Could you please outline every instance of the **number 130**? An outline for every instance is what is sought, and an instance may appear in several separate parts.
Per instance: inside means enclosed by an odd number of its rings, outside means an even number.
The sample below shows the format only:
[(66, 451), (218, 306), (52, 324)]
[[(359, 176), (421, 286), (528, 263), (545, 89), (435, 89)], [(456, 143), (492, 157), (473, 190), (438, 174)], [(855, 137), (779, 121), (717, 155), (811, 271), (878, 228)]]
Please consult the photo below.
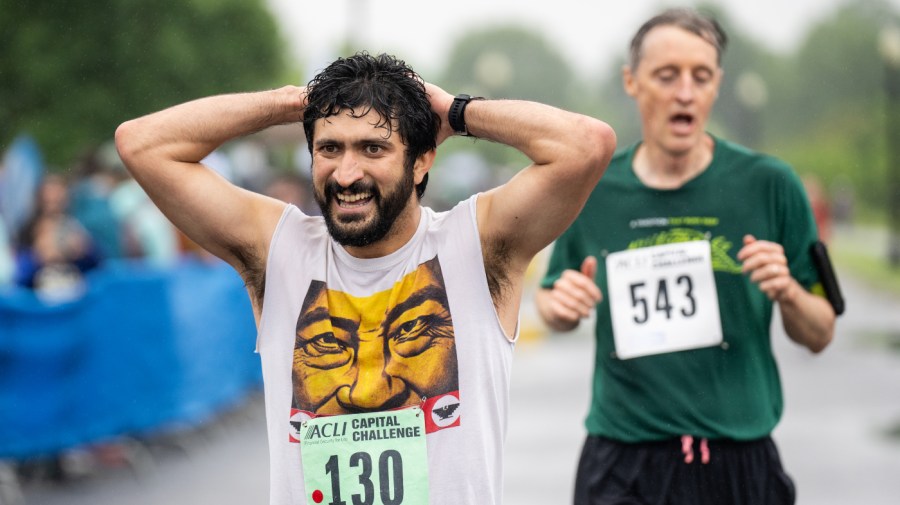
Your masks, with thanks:
[[(404, 497), (402, 460), (400, 453), (395, 450), (385, 450), (379, 458), (379, 488), (382, 505), (401, 505)], [(355, 494), (351, 495), (352, 505), (373, 505), (375, 496), (374, 485), (372, 481), (372, 457), (366, 452), (357, 452), (351, 455), (349, 463), (351, 467), (360, 467), (359, 482), (363, 489), (363, 495)], [(332, 492), (333, 500), (327, 505), (348, 505), (341, 498), (340, 477), (338, 459), (337, 455), (332, 455), (325, 466), (326, 473), (331, 476)]]

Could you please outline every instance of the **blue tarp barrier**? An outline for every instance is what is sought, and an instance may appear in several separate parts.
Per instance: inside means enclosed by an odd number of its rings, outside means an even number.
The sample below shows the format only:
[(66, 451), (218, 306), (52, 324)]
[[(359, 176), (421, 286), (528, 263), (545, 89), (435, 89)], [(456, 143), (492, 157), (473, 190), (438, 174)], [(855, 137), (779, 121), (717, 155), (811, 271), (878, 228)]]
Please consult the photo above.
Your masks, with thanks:
[(138, 263), (109, 263), (87, 275), (87, 292), (77, 300), (49, 306), (27, 290), (0, 293), (0, 458), (25, 458), (58, 453), (65, 449), (122, 435), (142, 435), (201, 424), (239, 403), (248, 393), (259, 388), (262, 381), (259, 359), (254, 350), (256, 331), (248, 298), (240, 277), (225, 263), (188, 262), (169, 269), (154, 269)]

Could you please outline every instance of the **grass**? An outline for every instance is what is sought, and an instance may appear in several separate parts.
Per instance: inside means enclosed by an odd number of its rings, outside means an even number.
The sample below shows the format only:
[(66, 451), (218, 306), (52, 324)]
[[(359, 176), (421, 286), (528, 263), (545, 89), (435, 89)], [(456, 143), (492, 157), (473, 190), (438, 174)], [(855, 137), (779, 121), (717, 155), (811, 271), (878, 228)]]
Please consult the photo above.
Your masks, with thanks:
[(832, 261), (838, 270), (852, 276), (872, 289), (889, 294), (900, 296), (900, 267), (892, 267), (887, 261), (887, 235), (883, 228), (856, 228), (836, 232), (829, 247), (829, 251)]
[[(829, 246), (829, 253), (839, 275), (850, 277), (874, 291), (900, 300), (900, 267), (892, 267), (888, 261), (888, 235), (884, 227), (870, 226), (855, 226), (855, 227), (836, 230)], [(868, 345), (900, 353), (900, 327), (894, 331), (882, 331), (863, 334), (860, 340)], [(900, 434), (900, 420), (896, 428)], [(854, 300), (847, 300), (848, 305), (852, 305)]]

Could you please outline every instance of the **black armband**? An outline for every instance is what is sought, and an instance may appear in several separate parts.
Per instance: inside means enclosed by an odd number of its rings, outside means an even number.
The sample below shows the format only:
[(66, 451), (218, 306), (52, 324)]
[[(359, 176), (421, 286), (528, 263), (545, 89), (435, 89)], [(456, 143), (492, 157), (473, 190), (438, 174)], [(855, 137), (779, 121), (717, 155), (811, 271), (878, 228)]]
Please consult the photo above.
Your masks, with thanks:
[(841, 315), (845, 310), (845, 302), (840, 289), (837, 278), (824, 243), (820, 241), (816, 241), (810, 248), (810, 253), (826, 294), (826, 298), (833, 308), (836, 315)]

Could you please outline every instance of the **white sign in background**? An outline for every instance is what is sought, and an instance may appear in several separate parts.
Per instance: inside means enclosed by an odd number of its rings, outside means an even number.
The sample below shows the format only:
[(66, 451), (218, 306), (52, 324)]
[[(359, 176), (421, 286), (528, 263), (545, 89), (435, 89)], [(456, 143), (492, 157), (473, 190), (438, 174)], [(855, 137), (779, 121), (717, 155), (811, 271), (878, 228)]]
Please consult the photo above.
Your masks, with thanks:
[(718, 345), (723, 341), (717, 293), (712, 266), (709, 241), (692, 241), (628, 250), (609, 254), (606, 259), (609, 298), (616, 354), (619, 359), (624, 359)]

